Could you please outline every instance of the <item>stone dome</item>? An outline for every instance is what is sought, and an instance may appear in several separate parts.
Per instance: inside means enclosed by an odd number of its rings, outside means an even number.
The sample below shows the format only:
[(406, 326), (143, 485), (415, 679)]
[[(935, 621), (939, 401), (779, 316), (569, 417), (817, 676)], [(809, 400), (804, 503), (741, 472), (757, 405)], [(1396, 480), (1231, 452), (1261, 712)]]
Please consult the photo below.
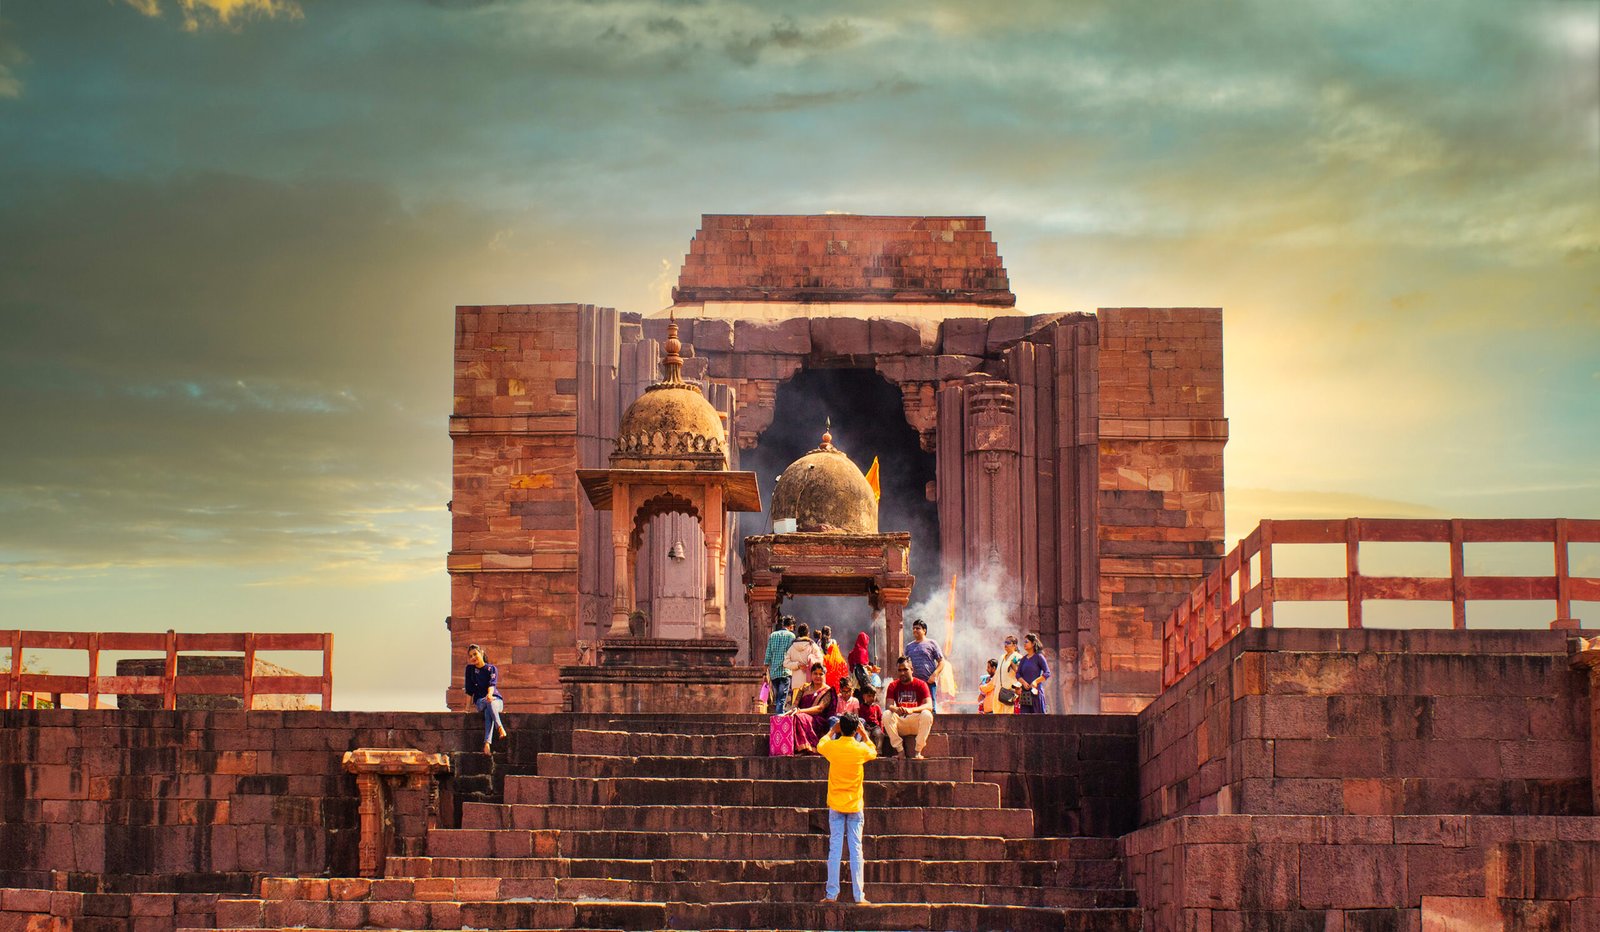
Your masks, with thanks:
[(771, 498), (771, 517), (774, 522), (790, 518), (796, 519), (797, 531), (807, 533), (878, 534), (878, 501), (862, 471), (841, 451), (831, 445), (831, 433), (824, 432), (821, 445), (791, 464), (778, 479)]
[(665, 372), (663, 380), (650, 386), (629, 407), (619, 423), (616, 444), (610, 459), (612, 468), (671, 470), (727, 470), (726, 437), (720, 414), (705, 397), (700, 387), (681, 379), (681, 347), (675, 321), (669, 324), (663, 365)]

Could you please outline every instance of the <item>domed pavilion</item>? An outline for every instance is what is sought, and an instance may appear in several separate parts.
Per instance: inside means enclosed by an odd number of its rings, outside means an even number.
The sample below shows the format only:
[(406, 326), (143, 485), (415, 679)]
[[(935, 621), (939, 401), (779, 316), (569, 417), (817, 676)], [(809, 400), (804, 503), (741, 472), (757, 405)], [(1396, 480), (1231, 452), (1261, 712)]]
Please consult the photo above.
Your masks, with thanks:
[(831, 429), (825, 429), (818, 446), (788, 466), (776, 482), (771, 501), (772, 534), (747, 537), (745, 581), (753, 645), (760, 642), (771, 629), (783, 599), (794, 596), (865, 596), (873, 612), (884, 611), (885, 633), (879, 645), (885, 670), (890, 668), (893, 647), (900, 643), (903, 608), (909, 601), (915, 577), (909, 572), (910, 533), (904, 532), (878, 533), (878, 496), (858, 466), (832, 443)]
[(754, 472), (729, 471), (726, 433), (720, 414), (705, 397), (700, 386), (682, 379), (682, 348), (675, 319), (671, 321), (664, 347), (663, 378), (650, 386), (629, 407), (620, 420), (608, 470), (580, 469), (577, 476), (594, 508), (611, 511), (615, 597), (607, 641), (643, 634), (629, 629), (636, 603), (637, 555), (650, 520), (660, 515), (681, 514), (695, 518), (704, 536), (706, 565), (703, 619), (699, 632), (701, 639), (724, 639), (726, 634), (724, 581), (728, 564), (723, 532), (728, 512), (762, 510)]

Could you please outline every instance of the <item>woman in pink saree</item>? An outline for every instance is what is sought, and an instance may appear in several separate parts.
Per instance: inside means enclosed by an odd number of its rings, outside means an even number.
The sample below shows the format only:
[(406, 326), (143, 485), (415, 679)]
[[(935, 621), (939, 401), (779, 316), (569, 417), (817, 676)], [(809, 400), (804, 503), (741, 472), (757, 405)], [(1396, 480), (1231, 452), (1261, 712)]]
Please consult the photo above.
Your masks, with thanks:
[(837, 692), (826, 682), (826, 667), (820, 663), (813, 663), (810, 673), (810, 681), (798, 695), (793, 713), (795, 720), (795, 753), (815, 753), (817, 744), (828, 732), (830, 719), (836, 714)]

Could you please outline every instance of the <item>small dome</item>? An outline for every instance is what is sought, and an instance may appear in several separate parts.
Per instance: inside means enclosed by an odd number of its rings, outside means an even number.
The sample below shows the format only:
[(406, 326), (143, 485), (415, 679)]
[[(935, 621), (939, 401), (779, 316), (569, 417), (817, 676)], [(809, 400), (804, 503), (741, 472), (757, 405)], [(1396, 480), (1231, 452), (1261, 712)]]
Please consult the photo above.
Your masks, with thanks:
[(790, 518), (795, 519), (798, 531), (808, 533), (878, 534), (878, 501), (862, 471), (841, 451), (831, 445), (831, 433), (824, 433), (821, 445), (790, 465), (778, 479), (771, 498), (771, 516), (774, 522)]
[(727, 470), (726, 436), (720, 415), (704, 396), (700, 387), (681, 379), (681, 348), (675, 321), (669, 324), (664, 363), (665, 378), (649, 387), (625, 412), (619, 424), (615, 449), (611, 456), (611, 467), (625, 469), (694, 470)]

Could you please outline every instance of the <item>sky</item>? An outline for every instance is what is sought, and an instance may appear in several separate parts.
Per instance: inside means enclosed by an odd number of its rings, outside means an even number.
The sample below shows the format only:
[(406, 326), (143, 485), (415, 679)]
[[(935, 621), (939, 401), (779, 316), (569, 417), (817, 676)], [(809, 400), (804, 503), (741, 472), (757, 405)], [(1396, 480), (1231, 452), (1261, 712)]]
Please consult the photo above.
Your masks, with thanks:
[(988, 218), (1022, 309), (1035, 314), (1134, 305), (1224, 307), (1229, 544), (1263, 517), (1600, 515), (1600, 9), (1594, 2), (1118, 2), (798, 4), (530, 0), (0, 0), (0, 629), (334, 631), (337, 708), (440, 708), (447, 682), (449, 440), (454, 305), (578, 300), (644, 312), (663, 307), (701, 213), (982, 214)]

